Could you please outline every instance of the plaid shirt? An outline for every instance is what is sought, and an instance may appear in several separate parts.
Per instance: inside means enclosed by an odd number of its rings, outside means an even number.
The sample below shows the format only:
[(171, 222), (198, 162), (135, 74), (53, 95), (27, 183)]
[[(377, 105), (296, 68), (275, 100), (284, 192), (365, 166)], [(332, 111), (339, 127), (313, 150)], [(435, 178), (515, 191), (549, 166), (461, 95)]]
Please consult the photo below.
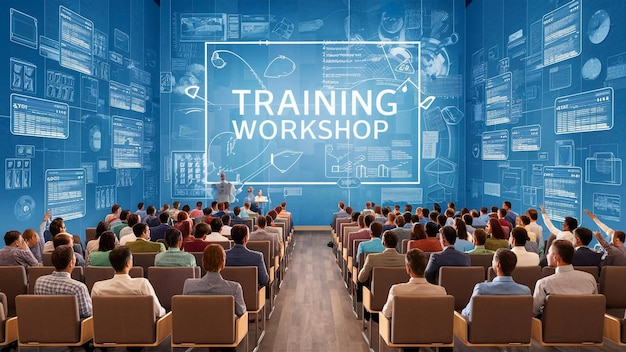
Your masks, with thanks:
[(34, 294), (43, 295), (73, 295), (77, 297), (80, 318), (86, 318), (92, 316), (92, 302), (86, 285), (71, 278), (70, 273), (54, 271), (52, 274), (39, 277), (35, 283), (34, 290)]

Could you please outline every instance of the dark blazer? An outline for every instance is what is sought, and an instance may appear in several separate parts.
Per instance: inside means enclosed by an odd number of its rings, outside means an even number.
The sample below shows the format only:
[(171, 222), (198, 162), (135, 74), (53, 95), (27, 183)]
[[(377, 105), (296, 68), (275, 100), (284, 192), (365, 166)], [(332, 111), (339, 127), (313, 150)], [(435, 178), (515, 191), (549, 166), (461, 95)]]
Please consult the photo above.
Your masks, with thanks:
[(601, 262), (602, 258), (602, 253), (598, 253), (590, 249), (591, 248), (581, 246), (576, 249), (573, 256), (572, 261), (572, 266), (599, 266)]
[(235, 244), (233, 248), (226, 250), (226, 266), (257, 266), (258, 272), (259, 285), (263, 286), (267, 286), (269, 282), (269, 276), (264, 261), (263, 254), (259, 252), (250, 250), (242, 244)]
[(425, 277), (429, 283), (438, 284), (439, 268), (443, 266), (470, 266), (470, 258), (468, 254), (458, 251), (451, 246), (449, 246), (441, 252), (431, 254), (429, 261), (425, 270)]

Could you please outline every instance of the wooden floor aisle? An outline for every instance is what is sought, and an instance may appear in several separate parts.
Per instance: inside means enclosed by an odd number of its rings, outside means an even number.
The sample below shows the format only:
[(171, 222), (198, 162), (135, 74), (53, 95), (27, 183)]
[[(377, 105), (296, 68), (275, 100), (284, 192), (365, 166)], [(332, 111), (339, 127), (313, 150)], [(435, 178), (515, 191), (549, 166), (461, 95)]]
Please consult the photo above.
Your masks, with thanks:
[(352, 351), (356, 352), (368, 351), (367, 345), (361, 335), (360, 325), (352, 311), (350, 298), (342, 281), (340, 272), (334, 258), (332, 250), (325, 245), (331, 238), (329, 232), (297, 232), (295, 236), (296, 242), (292, 260), (277, 299), (274, 313), (266, 323), (266, 335), (260, 345), (259, 351)]

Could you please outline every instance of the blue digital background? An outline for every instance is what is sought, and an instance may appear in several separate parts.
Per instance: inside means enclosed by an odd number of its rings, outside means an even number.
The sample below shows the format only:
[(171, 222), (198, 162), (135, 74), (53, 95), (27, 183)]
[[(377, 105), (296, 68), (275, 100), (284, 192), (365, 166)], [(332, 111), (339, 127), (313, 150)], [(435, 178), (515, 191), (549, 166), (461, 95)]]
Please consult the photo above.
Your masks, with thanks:
[[(212, 185), (222, 170), (238, 189), (261, 189), (273, 207), (286, 200), (299, 225), (327, 225), (329, 213), (341, 199), (358, 210), (368, 201), (385, 205), (410, 203), (416, 206), (451, 201), (474, 208), (510, 200), (518, 213), (544, 203), (554, 221), (571, 214), (595, 230), (581, 210), (589, 209), (614, 228), (620, 228), (623, 191), (622, 140), (626, 69), (622, 18), (626, 13), (626, 4), (621, 1), (474, 0), (466, 7), (463, 0), (379, 1), (182, 1), (62, 0), (15, 1), (0, 1), (0, 10), (10, 22), (0, 30), (1, 57), (8, 70), (0, 103), (0, 151), (3, 161), (4, 187), (0, 187), (0, 206), (5, 216), (0, 230), (36, 228), (47, 208), (68, 219), (68, 231), (78, 234), (103, 219), (113, 202), (132, 208), (140, 201), (158, 206), (178, 199), (184, 204), (213, 200)], [(304, 91), (325, 96), (373, 93), (372, 102), (385, 88), (396, 93), (383, 97), (382, 104), (397, 103), (397, 116), (384, 116), (375, 106), (371, 114), (349, 114), (354, 104), (334, 104), (339, 112), (344, 105), (349, 113), (305, 113)], [(254, 91), (272, 92), (272, 116), (264, 107), (255, 113)], [(246, 122), (264, 126), (249, 137), (234, 135), (234, 127)], [(280, 117), (277, 110), (285, 91), (293, 91), (294, 101)], [(323, 127), (340, 125), (339, 133), (326, 138)], [(250, 90), (242, 106), (233, 90)], [(387, 127), (375, 139), (373, 127)], [(311, 112), (316, 103), (307, 102)]]

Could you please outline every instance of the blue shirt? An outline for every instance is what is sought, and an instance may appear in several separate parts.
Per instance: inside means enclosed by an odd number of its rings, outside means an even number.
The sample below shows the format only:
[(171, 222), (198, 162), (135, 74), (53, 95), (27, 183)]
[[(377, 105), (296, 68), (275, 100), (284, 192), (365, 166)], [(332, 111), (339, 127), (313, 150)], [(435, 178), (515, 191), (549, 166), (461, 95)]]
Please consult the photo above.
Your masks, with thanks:
[[(472, 296), (473, 297), (479, 295), (530, 295), (531, 293), (530, 288), (524, 285), (520, 284), (514, 282), (511, 276), (496, 276), (492, 282), (485, 282), (476, 284), (473, 291)], [(462, 314), (465, 318), (469, 319), (472, 307), (472, 297), (470, 300), (466, 307), (462, 310)]]
[(469, 241), (457, 238), (453, 247), (457, 250), (462, 252), (466, 252), (470, 251), (474, 249), (474, 245), (470, 242)]
[(358, 266), (358, 259), (361, 253), (379, 253), (384, 251), (385, 249), (382, 243), (382, 239), (376, 237), (368, 241), (363, 242), (359, 243), (359, 244), (355, 260), (355, 265)]

